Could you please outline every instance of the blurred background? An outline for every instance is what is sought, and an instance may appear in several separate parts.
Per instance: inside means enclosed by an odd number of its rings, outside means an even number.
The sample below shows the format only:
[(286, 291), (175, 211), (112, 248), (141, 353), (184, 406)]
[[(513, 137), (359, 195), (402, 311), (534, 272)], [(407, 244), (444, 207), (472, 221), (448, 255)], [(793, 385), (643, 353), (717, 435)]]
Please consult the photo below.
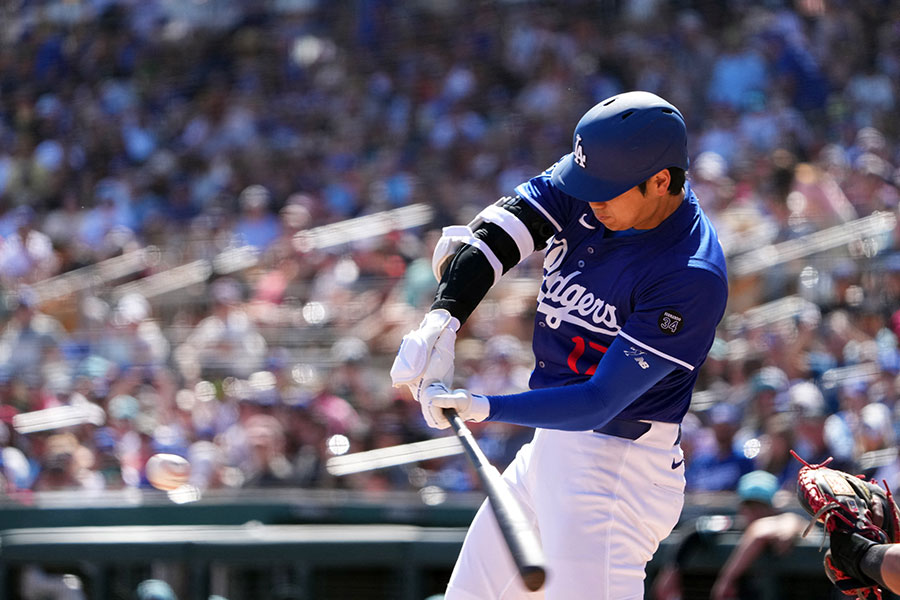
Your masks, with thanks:
[[(900, 258), (897, 223), (900, 176), (900, 5), (889, 0), (511, 0), (456, 2), (441, 0), (3, 0), (0, 8), (0, 596), (11, 598), (387, 598), (420, 599), (440, 593), (481, 492), (460, 455), (338, 478), (323, 469), (330, 456), (434, 438), (408, 394), (391, 388), (388, 369), (403, 334), (417, 325), (436, 291), (429, 260), (442, 226), (462, 223), (569, 151), (574, 123), (596, 101), (632, 88), (656, 92), (680, 108), (688, 122), (692, 187), (717, 227), (729, 262), (731, 299), (683, 426), (689, 494), (682, 523), (648, 568), (648, 598), (824, 598), (832, 594), (821, 568), (818, 533), (761, 555), (755, 576), (715, 589), (722, 566), (761, 504), (774, 514), (796, 513), (794, 449), (810, 463), (834, 457), (833, 465), (900, 488), (896, 438), (900, 425)], [(458, 336), (455, 383), (486, 394), (525, 390), (532, 363), (530, 336), (542, 256), (532, 256), (496, 285)], [(189, 485), (167, 495), (149, 486), (143, 465), (156, 452), (181, 454), (193, 464)], [(503, 468), (532, 433), (525, 428), (489, 423), (473, 427), (491, 461)]]

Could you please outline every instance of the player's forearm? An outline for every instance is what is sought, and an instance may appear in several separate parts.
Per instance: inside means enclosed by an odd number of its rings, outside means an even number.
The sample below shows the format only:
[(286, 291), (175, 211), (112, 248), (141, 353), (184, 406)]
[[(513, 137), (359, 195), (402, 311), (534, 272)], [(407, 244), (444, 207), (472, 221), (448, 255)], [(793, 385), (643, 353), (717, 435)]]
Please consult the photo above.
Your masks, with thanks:
[(465, 322), (490, 289), (494, 281), (494, 274), (492, 268), (480, 250), (471, 246), (464, 246), (453, 257), (443, 275), (438, 287), (432, 309), (444, 308), (461, 323)]
[(893, 545), (889, 544), (878, 544), (870, 548), (860, 560), (860, 568), (863, 573), (895, 593), (900, 592), (900, 544)]
[(881, 576), (881, 580), (893, 593), (900, 593), (900, 545), (890, 545), (885, 549), (880, 570)]
[(582, 431), (595, 429), (607, 423), (629, 405), (675, 369), (673, 365), (662, 359), (645, 361), (646, 370), (623, 354), (628, 345), (617, 338), (610, 346), (591, 379), (581, 383), (566, 386), (534, 390), (512, 395), (488, 396), (491, 409), (488, 420), (499, 421), (527, 426), (574, 431)]
[(517, 394), (497, 396), (487, 396), (491, 410), (487, 420), (509, 423), (526, 426), (573, 431), (581, 431), (593, 429), (608, 421), (621, 410), (612, 404), (603, 402), (600, 389), (589, 381), (568, 386), (533, 390)]
[(720, 573), (719, 578), (725, 581), (737, 582), (739, 578), (745, 574), (749, 568), (756, 560), (762, 552), (766, 544), (766, 540), (755, 535), (751, 529), (748, 529), (737, 546), (727, 560)]

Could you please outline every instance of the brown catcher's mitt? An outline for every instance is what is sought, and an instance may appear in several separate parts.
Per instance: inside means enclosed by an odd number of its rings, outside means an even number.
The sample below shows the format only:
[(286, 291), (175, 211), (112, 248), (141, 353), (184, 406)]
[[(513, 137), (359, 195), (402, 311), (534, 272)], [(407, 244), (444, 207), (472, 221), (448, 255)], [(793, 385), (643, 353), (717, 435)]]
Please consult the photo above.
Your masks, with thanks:
[[(805, 465), (799, 471), (797, 492), (800, 503), (813, 519), (803, 536), (808, 533), (816, 521), (821, 522), (829, 536), (835, 533), (852, 535), (857, 534), (873, 544), (893, 543), (900, 540), (900, 514), (889, 490), (881, 487), (875, 483), (864, 481), (862, 477), (825, 467), (831, 462), (831, 458), (820, 464), (809, 464), (792, 451), (792, 455)], [(844, 594), (862, 599), (881, 598), (881, 590), (878, 583), (863, 573), (859, 567), (859, 561), (868, 546), (864, 543), (853, 546), (832, 544), (824, 559), (826, 575)]]

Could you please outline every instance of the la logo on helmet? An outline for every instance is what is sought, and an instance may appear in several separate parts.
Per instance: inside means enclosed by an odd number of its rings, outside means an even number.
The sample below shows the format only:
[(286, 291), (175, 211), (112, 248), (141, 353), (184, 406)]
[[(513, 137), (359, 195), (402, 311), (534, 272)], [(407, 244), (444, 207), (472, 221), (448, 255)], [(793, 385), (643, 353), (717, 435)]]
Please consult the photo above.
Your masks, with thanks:
[(576, 134), (575, 143), (574, 156), (574, 160), (576, 164), (582, 168), (585, 168), (586, 164), (586, 156), (583, 149), (582, 142), (582, 138), (580, 134)]

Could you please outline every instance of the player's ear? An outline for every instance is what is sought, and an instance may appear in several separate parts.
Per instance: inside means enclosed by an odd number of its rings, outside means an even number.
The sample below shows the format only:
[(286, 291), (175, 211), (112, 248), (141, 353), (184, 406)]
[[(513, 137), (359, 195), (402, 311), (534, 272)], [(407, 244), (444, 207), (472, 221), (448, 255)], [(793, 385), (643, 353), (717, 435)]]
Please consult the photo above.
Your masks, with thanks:
[(654, 192), (656, 196), (662, 196), (668, 194), (668, 189), (671, 182), (671, 174), (667, 167), (650, 177), (648, 187)]

